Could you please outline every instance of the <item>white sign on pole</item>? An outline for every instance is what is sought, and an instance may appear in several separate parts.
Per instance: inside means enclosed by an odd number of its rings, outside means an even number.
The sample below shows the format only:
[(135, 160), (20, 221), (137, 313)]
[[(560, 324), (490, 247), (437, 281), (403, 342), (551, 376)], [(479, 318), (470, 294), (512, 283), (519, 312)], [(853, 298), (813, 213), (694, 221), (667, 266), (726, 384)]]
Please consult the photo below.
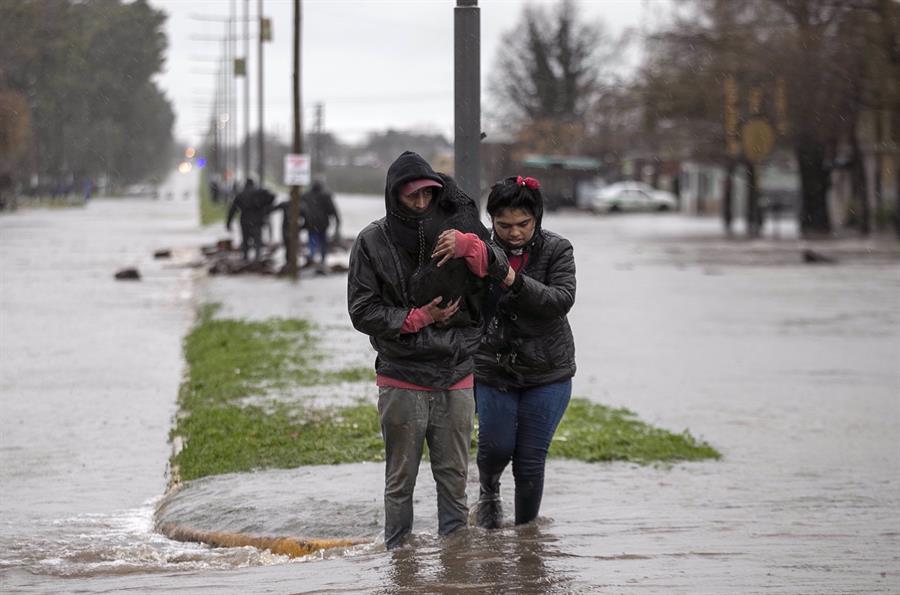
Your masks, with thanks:
[(310, 184), (310, 158), (309, 154), (286, 154), (284, 160), (284, 184), (290, 186), (305, 186)]

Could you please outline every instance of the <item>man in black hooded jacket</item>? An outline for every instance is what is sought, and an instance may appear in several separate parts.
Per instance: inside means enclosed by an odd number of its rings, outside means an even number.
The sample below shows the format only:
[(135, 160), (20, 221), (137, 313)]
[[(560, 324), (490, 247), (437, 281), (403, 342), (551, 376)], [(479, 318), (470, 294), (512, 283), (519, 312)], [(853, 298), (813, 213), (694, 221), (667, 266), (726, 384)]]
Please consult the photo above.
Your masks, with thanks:
[(424, 442), (428, 442), (432, 473), (437, 485), (439, 533), (444, 536), (466, 525), (468, 513), (465, 490), (469, 448), (474, 412), (474, 356), (481, 340), (481, 305), (486, 283), (471, 272), (462, 258), (433, 259), (438, 237), (443, 231), (453, 229), (478, 236), (474, 240), (487, 263), (487, 277), (504, 279), (509, 267), (504, 253), (487, 242), (489, 234), (480, 221), (474, 201), (459, 190), (451, 177), (435, 172), (421, 156), (407, 150), (388, 168), (385, 191), (386, 216), (362, 230), (351, 251), (348, 284), (348, 308), (354, 328), (368, 335), (377, 353), (375, 364), (379, 391), (378, 407), (385, 446), (385, 544), (389, 549), (399, 546), (412, 529), (413, 511), (412, 498)]
[(233, 217), (240, 212), (240, 224), (242, 235), (241, 249), (244, 261), (248, 259), (250, 247), (254, 249), (255, 260), (260, 260), (262, 253), (262, 228), (267, 222), (271, 206), (276, 196), (263, 187), (257, 188), (252, 179), (248, 178), (245, 183), (243, 190), (235, 197), (229, 209), (226, 220), (226, 229), (230, 232)]

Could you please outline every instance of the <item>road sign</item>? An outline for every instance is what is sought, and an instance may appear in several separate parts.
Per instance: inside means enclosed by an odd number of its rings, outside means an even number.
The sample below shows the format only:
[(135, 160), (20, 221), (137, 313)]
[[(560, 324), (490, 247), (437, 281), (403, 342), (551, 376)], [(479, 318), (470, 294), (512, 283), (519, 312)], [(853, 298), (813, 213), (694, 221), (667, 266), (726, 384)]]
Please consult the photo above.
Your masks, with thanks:
[(770, 153), (774, 145), (775, 136), (772, 126), (765, 120), (761, 118), (754, 118), (744, 125), (742, 131), (742, 139), (744, 148), (744, 152), (748, 159), (754, 162), (758, 162)]
[(309, 154), (286, 154), (284, 160), (284, 184), (290, 186), (305, 186), (310, 184), (310, 158)]

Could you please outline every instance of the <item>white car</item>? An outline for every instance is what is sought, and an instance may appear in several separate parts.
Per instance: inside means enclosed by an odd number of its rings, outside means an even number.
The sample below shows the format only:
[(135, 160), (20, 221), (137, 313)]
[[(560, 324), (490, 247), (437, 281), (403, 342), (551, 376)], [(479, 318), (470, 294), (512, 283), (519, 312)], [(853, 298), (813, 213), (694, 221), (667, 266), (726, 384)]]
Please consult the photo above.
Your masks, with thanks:
[(655, 189), (643, 182), (627, 181), (614, 183), (599, 190), (591, 198), (591, 208), (596, 212), (654, 211), (666, 211), (675, 210), (677, 206), (677, 198), (670, 192)]
[(121, 196), (129, 198), (138, 197), (149, 197), (154, 199), (159, 197), (159, 193), (158, 189), (155, 185), (147, 183), (140, 183), (127, 186), (122, 190)]

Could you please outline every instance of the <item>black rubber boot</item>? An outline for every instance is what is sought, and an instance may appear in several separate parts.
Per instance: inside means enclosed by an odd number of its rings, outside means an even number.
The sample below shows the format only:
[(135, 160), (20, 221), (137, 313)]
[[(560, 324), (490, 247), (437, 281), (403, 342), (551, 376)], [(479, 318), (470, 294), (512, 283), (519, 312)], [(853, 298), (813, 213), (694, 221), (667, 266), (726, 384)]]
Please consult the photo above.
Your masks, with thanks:
[(503, 522), (503, 513), (500, 492), (500, 474), (492, 476), (481, 476), (480, 481), (481, 485), (479, 498), (476, 511), (476, 526), (486, 529), (497, 529), (501, 527)]
[(523, 489), (517, 483), (514, 501), (515, 499), (515, 524), (519, 525), (531, 522), (537, 518), (540, 508), (542, 497), (543, 481), (540, 481), (537, 486), (529, 485), (529, 489)]

